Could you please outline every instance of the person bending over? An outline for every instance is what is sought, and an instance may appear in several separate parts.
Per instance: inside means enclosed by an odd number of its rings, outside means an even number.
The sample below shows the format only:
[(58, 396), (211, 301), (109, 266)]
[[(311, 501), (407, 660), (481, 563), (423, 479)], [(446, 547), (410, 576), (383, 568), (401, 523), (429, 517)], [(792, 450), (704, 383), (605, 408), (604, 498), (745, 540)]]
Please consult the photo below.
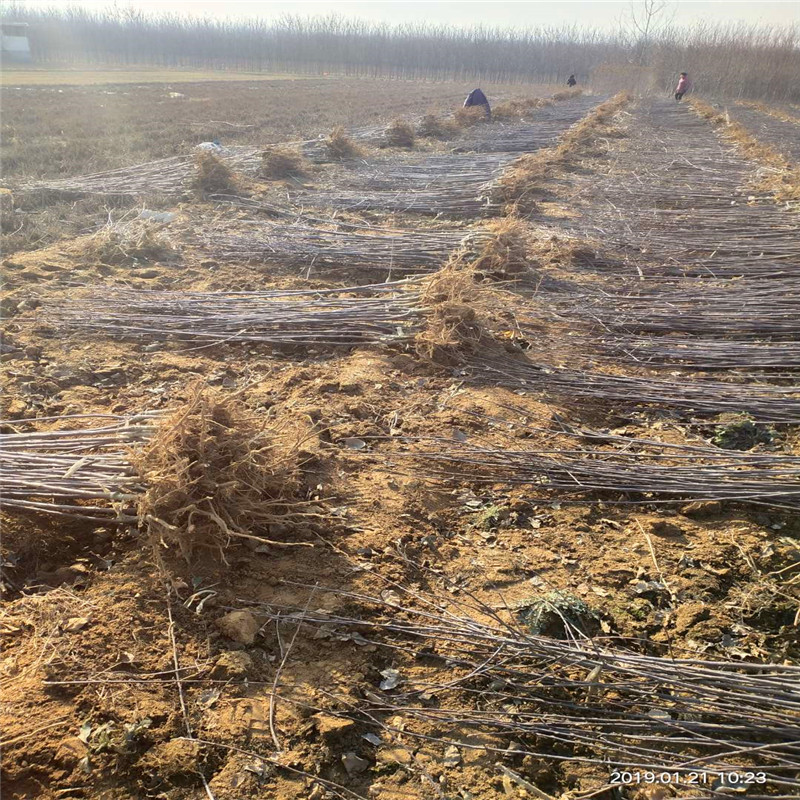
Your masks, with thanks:
[(476, 88), (470, 92), (464, 102), (464, 108), (477, 107), (481, 107), (485, 112), (487, 119), (491, 119), (491, 112), (488, 100), (480, 88)]

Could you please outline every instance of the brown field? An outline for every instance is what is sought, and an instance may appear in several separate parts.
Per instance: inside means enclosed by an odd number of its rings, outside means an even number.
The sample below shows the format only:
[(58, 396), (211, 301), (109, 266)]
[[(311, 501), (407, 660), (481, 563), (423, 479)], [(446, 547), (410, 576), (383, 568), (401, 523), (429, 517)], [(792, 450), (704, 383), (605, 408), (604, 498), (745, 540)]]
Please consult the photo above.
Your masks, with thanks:
[(266, 80), (295, 80), (302, 77), (288, 74), (253, 73), (229, 71), (160, 69), (151, 67), (108, 69), (66, 69), (6, 67), (0, 75), (0, 84), (12, 87), (35, 86), (79, 86), (104, 84), (108, 85), (153, 83), (162, 84), (210, 82), (232, 82)]
[[(756, 687), (731, 692), (714, 667), (754, 662), (786, 667), (778, 701), (799, 691), (800, 531), (796, 493), (722, 496), (696, 487), (709, 473), (692, 473), (672, 496), (664, 482), (703, 462), (782, 466), (797, 483), (796, 354), (779, 370), (706, 365), (718, 348), (797, 347), (796, 287), (735, 303), (742, 282), (769, 291), (798, 260), (796, 210), (753, 188), (776, 163), (761, 164), (688, 108), (649, 98), (585, 96), (540, 102), (562, 87), (482, 86), (491, 100), (507, 102), (503, 120), (451, 119), (469, 87), (460, 84), (304, 78), (192, 82), (172, 74), (168, 83), (2, 87), (4, 182), (15, 194), (3, 263), (3, 446), (19, 433), (100, 427), (114, 414), (151, 430), (144, 446), (118, 430), (110, 451), (127, 467), (125, 490), (97, 447), (88, 455), (67, 445), (26, 497), (63, 516), (11, 504), (2, 511), (3, 798), (366, 800), (649, 800), (697, 796), (695, 786), (611, 786), (613, 762), (662, 769), (697, 758), (714, 781), (721, 765), (773, 771), (761, 797), (794, 795), (790, 763), (798, 728), (797, 708), (770, 708)], [(179, 155), (216, 136), (226, 145), (266, 149), (254, 162), (197, 158), (186, 191), (119, 198), (24, 187)], [(637, 312), (663, 320), (650, 361), (607, 347), (621, 324), (608, 309), (634, 324)], [(645, 489), (593, 487), (596, 471), (630, 457), (635, 468), (620, 480), (636, 482), (655, 464), (666, 470)], [(735, 244), (766, 209), (775, 250), (737, 260)], [(101, 495), (53, 502), (54, 487), (105, 468)], [(565, 471), (532, 475), (528, 462), (489, 462), (489, 451), (542, 457), (556, 449)], [(609, 388), (624, 378), (672, 382), (657, 399), (612, 395)], [(688, 159), (718, 161), (719, 170), (679, 171), (659, 139), (679, 136)], [(364, 295), (400, 304), (387, 323), (370, 311), (358, 327)], [(534, 152), (496, 149), (541, 125), (546, 132)], [(340, 290), (343, 313), (327, 323), (314, 316), (329, 290)], [(589, 386), (552, 390), (552, 379), (572, 371), (601, 376)], [(192, 310), (197, 296), (219, 312), (198, 337)], [(10, 460), (2, 469), (11, 491), (36, 465)], [(713, 279), (691, 271), (723, 239)], [(436, 458), (474, 446), (474, 464), (445, 464)], [(141, 206), (174, 212), (166, 223), (135, 219)], [(381, 295), (357, 287), (419, 275)], [(391, 124), (392, 137), (362, 136), (353, 128)], [(678, 356), (658, 364), (659, 345), (678, 339)], [(275, 302), (234, 293), (302, 291)], [(731, 302), (725, 331), (708, 308)], [(293, 339), (286, 335), (294, 303), (304, 303)], [(638, 658), (657, 659), (661, 677), (648, 675)], [(728, 388), (742, 407), (713, 406)], [(559, 488), (577, 466), (593, 476)], [(703, 209), (710, 196), (720, 201), (707, 227)], [(650, 218), (666, 207), (665, 237)], [(501, 380), (534, 363), (523, 382)], [(648, 755), (630, 755), (652, 733)], [(617, 670), (609, 652), (634, 659)], [(610, 745), (597, 733), (610, 718)], [(654, 441), (668, 449), (647, 462)], [(694, 191), (700, 210), (681, 206)], [(699, 385), (695, 405), (681, 401)], [(329, 137), (302, 150), (296, 142)], [(699, 340), (700, 365), (688, 356)]]
[[(55, 178), (98, 172), (185, 153), (198, 143), (218, 139), (225, 145), (258, 145), (317, 137), (340, 125), (366, 125), (392, 121), (395, 117), (445, 111), (458, 107), (471, 86), (452, 83), (416, 83), (394, 80), (264, 77), (223, 81), (219, 77), (183, 84), (187, 74), (179, 72), (170, 83), (144, 82), (132, 85), (127, 80), (107, 85), (67, 84), (70, 73), (55, 73), (51, 85), (3, 85), (0, 91), (2, 109), (2, 159), (3, 185), (14, 189), (19, 182), (39, 178)], [(117, 200), (79, 199), (68, 202), (32, 197), (20, 203), (22, 212), (10, 232), (4, 227), (3, 252), (44, 246), (62, 237), (88, 232), (105, 224), (110, 210), (131, 205)], [(486, 92), (500, 97), (516, 92), (544, 94), (556, 88), (539, 85), (517, 87), (487, 85)], [(149, 202), (158, 205), (160, 198), (152, 197)]]

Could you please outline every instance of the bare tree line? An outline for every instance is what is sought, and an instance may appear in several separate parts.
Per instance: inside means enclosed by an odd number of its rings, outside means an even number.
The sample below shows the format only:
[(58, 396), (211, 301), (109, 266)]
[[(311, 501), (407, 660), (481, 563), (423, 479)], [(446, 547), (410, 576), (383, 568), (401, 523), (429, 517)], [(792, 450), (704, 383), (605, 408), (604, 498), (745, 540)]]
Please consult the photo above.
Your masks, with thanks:
[(611, 33), (576, 26), (544, 27), (521, 31), (477, 26), (468, 30), (422, 23), (390, 26), (332, 16), (321, 18), (284, 17), (278, 20), (223, 20), (172, 15), (148, 15), (128, 9), (96, 11), (76, 7), (32, 8), (22, 3), (7, 3), (2, 6), (2, 19), (28, 22), (33, 56), (38, 63), (75, 65), (94, 64), (208, 68), (420, 79), (480, 79), (501, 82), (562, 81), (573, 72), (585, 83), (599, 70), (628, 82), (633, 68), (647, 73), (650, 88), (667, 89), (680, 71), (690, 71), (699, 89), (710, 95), (800, 101), (796, 77), (800, 72), (800, 28), (794, 27), (703, 24), (684, 29), (657, 17), (664, 4), (646, 0), (641, 14)]

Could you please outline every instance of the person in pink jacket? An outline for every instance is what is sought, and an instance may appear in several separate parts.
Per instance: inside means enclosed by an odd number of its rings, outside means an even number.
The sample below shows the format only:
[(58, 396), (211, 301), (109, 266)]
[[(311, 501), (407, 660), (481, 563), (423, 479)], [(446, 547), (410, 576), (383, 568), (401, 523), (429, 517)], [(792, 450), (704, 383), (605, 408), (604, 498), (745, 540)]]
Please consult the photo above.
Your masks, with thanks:
[(691, 84), (687, 72), (681, 72), (674, 95), (677, 102), (680, 102), (685, 93), (691, 89)]

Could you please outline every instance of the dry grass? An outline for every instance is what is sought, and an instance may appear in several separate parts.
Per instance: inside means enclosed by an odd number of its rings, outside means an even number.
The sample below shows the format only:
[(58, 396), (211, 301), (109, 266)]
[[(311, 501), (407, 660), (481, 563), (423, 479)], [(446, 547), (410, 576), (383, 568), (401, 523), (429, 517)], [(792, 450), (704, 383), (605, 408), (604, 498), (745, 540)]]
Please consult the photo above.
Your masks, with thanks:
[(570, 152), (583, 154), (593, 149), (596, 139), (600, 137), (613, 137), (622, 135), (621, 130), (613, 125), (613, 118), (633, 100), (632, 96), (626, 92), (621, 92), (598, 106), (575, 125), (571, 126), (562, 137), (559, 146), (562, 150), (565, 157), (569, 157)]
[[(54, 199), (52, 195), (37, 193), (15, 195), (15, 201), (20, 211), (13, 216), (14, 228), (0, 235), (0, 249), (5, 255), (46, 246), (58, 240), (84, 236), (88, 229), (102, 230), (107, 224), (110, 215), (118, 216), (125, 211), (130, 212), (141, 205), (141, 198), (111, 198), (103, 196), (93, 196), (76, 199), (60, 197)], [(174, 207), (174, 198), (152, 197), (147, 198), (146, 204), (151, 209)]]
[(420, 136), (426, 138), (448, 139), (455, 135), (457, 127), (453, 121), (440, 118), (434, 114), (427, 114), (423, 116), (418, 125), (416, 133)]
[(404, 120), (400, 119), (396, 119), (385, 129), (385, 140), (387, 145), (391, 147), (399, 147), (410, 148), (414, 146), (415, 140), (415, 131), (411, 124)]
[(13, 217), (14, 209), (14, 200), (13, 193), (9, 190), (4, 188), (0, 188), (0, 228), (4, 231), (9, 231), (14, 230), (15, 226)]
[(696, 97), (690, 97), (687, 102), (697, 115), (710, 122), (715, 126), (729, 124), (729, 120), (727, 116), (709, 104)]
[(530, 235), (524, 223), (510, 217), (489, 222), (485, 229), (469, 234), (463, 241), (461, 247), (450, 262), (457, 268), (467, 265), (479, 277), (500, 280), (518, 277), (528, 271), (530, 266), (529, 257)]
[(478, 124), (484, 123), (489, 121), (483, 107), (472, 106), (459, 108), (454, 115), (454, 122), (457, 127), (462, 128), (471, 127)]
[[(163, 83), (119, 86), (65, 86), (60, 93), (46, 87), (0, 90), (2, 112), (2, 156), (4, 180), (61, 178), (123, 167), (188, 152), (196, 143), (219, 139), (223, 145), (250, 145), (261, 148), (267, 145), (312, 138), (339, 125), (384, 125), (401, 111), (405, 117), (453, 109), (464, 100), (463, 82), (412, 83), (383, 79), (355, 78), (305, 78), (301, 80), (251, 80), (186, 83), (176, 90), (182, 97), (171, 97), (171, 79), (182, 80), (183, 70), (161, 70), (154, 72), (161, 75)], [(488, 84), (483, 88), (492, 95), (510, 91), (509, 85)], [(547, 85), (531, 87), (530, 93), (548, 92)]]
[(545, 107), (553, 105), (553, 100), (549, 99), (535, 98), (520, 98), (504, 102), (497, 105), (492, 109), (493, 118), (500, 120), (518, 120), (526, 117), (536, 110)]
[(455, 263), (450, 263), (429, 279), (422, 298), (426, 311), (426, 327), (415, 336), (415, 349), (420, 356), (435, 363), (450, 366), (462, 363), (465, 358), (476, 351), (485, 334), (484, 324), (485, 314), (479, 314), (481, 290), (475, 283), (475, 277), (471, 271)]
[(739, 105), (753, 109), (783, 121), (800, 125), (800, 117), (793, 115), (782, 109), (770, 106), (762, 102), (752, 101), (738, 101)]
[(620, 130), (613, 125), (613, 117), (633, 100), (629, 94), (621, 92), (598, 106), (581, 120), (566, 131), (557, 145), (521, 157), (506, 171), (493, 188), (493, 200), (504, 203), (508, 213), (529, 212), (536, 208), (536, 196), (557, 172), (599, 154), (598, 146), (599, 140), (622, 135)]
[(754, 191), (770, 194), (779, 202), (800, 202), (800, 167), (794, 166), (780, 153), (770, 146), (763, 143), (754, 136), (740, 123), (731, 121), (727, 114), (722, 113), (701, 99), (695, 97), (689, 99), (689, 104), (694, 112), (720, 130), (724, 138), (733, 144), (742, 155), (763, 168), (750, 184)]
[(529, 246), (529, 257), (532, 263), (550, 270), (565, 270), (574, 278), (573, 271), (574, 266), (592, 264), (597, 258), (597, 247), (590, 241), (564, 237), (550, 234), (544, 235), (531, 235)]
[(300, 153), (284, 148), (275, 147), (265, 149), (263, 153), (259, 173), (260, 177), (269, 180), (278, 180), (288, 178), (294, 175), (303, 175), (307, 166)]
[(201, 198), (211, 194), (234, 194), (239, 189), (233, 173), (224, 161), (210, 151), (201, 151), (195, 154), (195, 171), (192, 182), (192, 187), (196, 194)]
[(354, 158), (361, 155), (362, 151), (348, 135), (343, 127), (337, 126), (332, 131), (326, 141), (326, 146), (328, 153), (332, 158), (340, 160)]
[(265, 540), (271, 526), (296, 524), (300, 516), (297, 510), (298, 471), (296, 455), (297, 442), (267, 430), (239, 400), (197, 384), (191, 389), (188, 401), (161, 423), (159, 431), (145, 449), (131, 453), (134, 464), (148, 486), (139, 503), (138, 512), (154, 544), (176, 546), (187, 560), (197, 550), (215, 550), (221, 553), (236, 539)]
[(129, 264), (134, 262), (162, 260), (174, 255), (174, 246), (162, 233), (163, 225), (141, 220), (134, 220), (130, 222), (110, 224), (93, 235), (75, 241), (69, 250), (82, 261), (89, 261), (111, 265)]
[(583, 94), (583, 90), (578, 88), (573, 88), (571, 89), (563, 90), (552, 94), (550, 99), (553, 101), (558, 102), (569, 100), (580, 96)]

